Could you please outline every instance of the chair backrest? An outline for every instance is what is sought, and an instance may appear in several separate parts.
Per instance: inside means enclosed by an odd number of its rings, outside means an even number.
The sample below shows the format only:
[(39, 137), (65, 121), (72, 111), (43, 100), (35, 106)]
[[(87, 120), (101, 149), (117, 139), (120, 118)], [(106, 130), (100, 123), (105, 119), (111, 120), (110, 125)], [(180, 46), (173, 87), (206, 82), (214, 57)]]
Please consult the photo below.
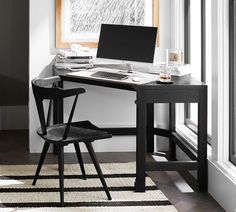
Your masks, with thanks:
[[(55, 77), (41, 78), (36, 78), (31, 81), (32, 85), (33, 92), (35, 99), (39, 117), (41, 126), (42, 132), (45, 136), (47, 133), (47, 128), (50, 124), (51, 113), (53, 100), (61, 100), (67, 97), (75, 96), (75, 97), (70, 114), (65, 130), (63, 137), (63, 139), (66, 139), (68, 135), (75, 108), (77, 101), (78, 95), (84, 93), (85, 93), (85, 89), (81, 88), (62, 89), (62, 88), (57, 87), (58, 82), (61, 80), (60, 77), (56, 76)], [(50, 100), (49, 103), (48, 111), (47, 116), (47, 122), (45, 118), (45, 117), (43, 101), (45, 100)]]

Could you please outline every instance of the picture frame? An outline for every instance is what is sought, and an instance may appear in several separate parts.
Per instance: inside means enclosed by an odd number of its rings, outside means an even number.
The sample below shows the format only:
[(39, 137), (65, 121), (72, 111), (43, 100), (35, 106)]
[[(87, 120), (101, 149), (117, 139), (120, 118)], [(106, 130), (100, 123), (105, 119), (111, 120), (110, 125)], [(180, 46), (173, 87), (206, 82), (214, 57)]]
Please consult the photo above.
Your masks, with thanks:
[[(92, 48), (96, 48), (98, 44), (99, 29), (98, 29), (101, 23), (117, 24), (138, 25), (153, 26), (158, 27), (158, 32), (156, 45), (159, 46), (160, 38), (159, 34), (160, 30), (159, 25), (159, 0), (89, 0), (55, 0), (56, 6), (56, 48), (70, 48), (71, 44), (79, 43), (80, 45)], [(129, 7), (126, 6), (130, 3)], [(127, 10), (124, 8), (129, 8)]]

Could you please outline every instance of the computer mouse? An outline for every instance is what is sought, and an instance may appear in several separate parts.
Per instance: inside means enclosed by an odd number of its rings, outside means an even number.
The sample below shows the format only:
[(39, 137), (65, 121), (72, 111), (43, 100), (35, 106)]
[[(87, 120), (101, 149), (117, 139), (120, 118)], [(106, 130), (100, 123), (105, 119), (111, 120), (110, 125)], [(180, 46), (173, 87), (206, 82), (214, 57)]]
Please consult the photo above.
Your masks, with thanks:
[(141, 78), (139, 77), (132, 77), (132, 81), (137, 82), (141, 81)]

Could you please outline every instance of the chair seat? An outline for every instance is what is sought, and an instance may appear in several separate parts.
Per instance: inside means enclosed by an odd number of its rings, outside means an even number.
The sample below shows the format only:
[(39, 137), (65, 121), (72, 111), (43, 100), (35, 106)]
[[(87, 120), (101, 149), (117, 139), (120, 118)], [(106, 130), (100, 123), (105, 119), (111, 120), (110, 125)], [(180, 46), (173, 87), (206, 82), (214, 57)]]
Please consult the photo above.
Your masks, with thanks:
[(101, 130), (90, 122), (88, 121), (81, 121), (77, 122), (72, 122), (71, 125), (69, 133), (67, 139), (63, 140), (62, 138), (65, 131), (66, 124), (62, 124), (52, 125), (48, 127), (47, 128), (47, 134), (44, 136), (40, 127), (37, 132), (42, 138), (51, 143), (60, 142), (64, 142), (62, 143), (67, 144), (77, 142), (90, 142), (96, 140), (108, 138), (112, 137), (112, 135), (106, 132)]

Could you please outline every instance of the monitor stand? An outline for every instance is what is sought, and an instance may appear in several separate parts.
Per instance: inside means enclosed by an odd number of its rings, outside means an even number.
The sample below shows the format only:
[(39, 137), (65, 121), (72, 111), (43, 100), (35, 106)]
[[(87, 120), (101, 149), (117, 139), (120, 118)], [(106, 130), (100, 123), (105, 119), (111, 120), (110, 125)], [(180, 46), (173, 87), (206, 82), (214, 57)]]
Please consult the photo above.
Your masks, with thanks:
[(129, 73), (133, 73), (134, 72), (132, 64), (128, 63), (126, 63), (127, 72)]

